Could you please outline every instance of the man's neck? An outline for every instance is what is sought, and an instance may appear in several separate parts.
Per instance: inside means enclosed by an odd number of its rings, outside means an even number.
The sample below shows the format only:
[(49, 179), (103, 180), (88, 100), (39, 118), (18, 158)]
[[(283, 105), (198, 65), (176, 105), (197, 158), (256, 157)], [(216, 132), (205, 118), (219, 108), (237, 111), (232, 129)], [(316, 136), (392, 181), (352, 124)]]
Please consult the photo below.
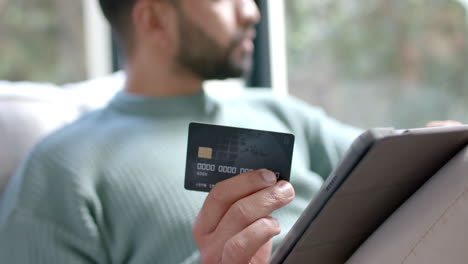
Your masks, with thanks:
[(157, 65), (129, 64), (126, 68), (127, 79), (125, 89), (129, 93), (151, 97), (161, 97), (187, 95), (195, 94), (201, 90), (203, 81), (194, 75), (187, 72), (173, 70), (170, 66), (160, 67), (161, 64)]

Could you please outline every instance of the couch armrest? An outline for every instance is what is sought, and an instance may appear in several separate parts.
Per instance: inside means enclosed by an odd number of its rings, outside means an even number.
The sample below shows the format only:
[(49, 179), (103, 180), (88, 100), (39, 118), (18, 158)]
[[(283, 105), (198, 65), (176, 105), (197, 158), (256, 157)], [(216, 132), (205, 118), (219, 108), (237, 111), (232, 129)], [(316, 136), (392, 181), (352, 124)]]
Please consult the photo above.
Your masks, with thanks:
[(21, 160), (34, 144), (44, 136), (54, 130), (76, 119), (81, 113), (77, 104), (67, 99), (63, 91), (57, 88), (37, 86), (33, 88), (29, 86), (15, 87), (1, 87), (0, 92), (0, 144), (1, 148), (0, 155), (0, 193), (10, 176), (14, 171)]

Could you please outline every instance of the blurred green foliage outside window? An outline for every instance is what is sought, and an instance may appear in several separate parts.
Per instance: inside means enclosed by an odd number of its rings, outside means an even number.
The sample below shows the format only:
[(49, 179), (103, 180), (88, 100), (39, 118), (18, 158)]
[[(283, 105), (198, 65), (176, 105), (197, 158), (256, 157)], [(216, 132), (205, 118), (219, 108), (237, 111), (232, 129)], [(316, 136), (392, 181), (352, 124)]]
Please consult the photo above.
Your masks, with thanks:
[(86, 72), (85, 65), (85, 55), (83, 25), (82, 1), (72, 0), (40, 0), (36, 1), (26, 0), (0, 0), (0, 80), (21, 81), (26, 80), (30, 81), (64, 83), (85, 79)]
[(285, 2), (286, 7), (289, 87), (290, 93), (322, 107), (331, 115), (349, 123), (363, 127), (383, 126), (406, 127), (418, 127), (433, 119), (456, 119), (463, 122), (468, 122), (468, 21), (466, 7), (461, 0), (408, 0), (404, 1), (386, 0), (290, 0)]

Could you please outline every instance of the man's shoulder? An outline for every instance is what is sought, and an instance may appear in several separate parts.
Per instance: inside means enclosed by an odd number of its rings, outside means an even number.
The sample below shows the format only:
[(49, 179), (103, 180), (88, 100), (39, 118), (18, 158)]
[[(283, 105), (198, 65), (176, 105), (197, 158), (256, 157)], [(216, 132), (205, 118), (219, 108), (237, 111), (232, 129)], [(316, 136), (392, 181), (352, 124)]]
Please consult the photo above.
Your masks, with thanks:
[(54, 153), (59, 153), (59, 156), (69, 155), (72, 153), (76, 153), (83, 149), (86, 146), (95, 143), (96, 137), (95, 131), (99, 123), (103, 121), (100, 119), (105, 110), (96, 110), (85, 114), (77, 120), (49, 134), (43, 139), (33, 148), (32, 153), (38, 156), (46, 155), (52, 158)]
[(257, 109), (264, 109), (278, 113), (289, 113), (295, 115), (306, 115), (310, 118), (322, 116), (324, 115), (324, 111), (319, 107), (307, 103), (291, 95), (285, 95), (279, 94), (270, 88), (246, 88), (236, 90), (226, 91), (218, 94), (214, 93), (213, 96), (219, 100), (224, 104), (229, 105), (240, 106)]
[(276, 96), (272, 89), (268, 88), (245, 88), (238, 87), (234, 88), (212, 89), (208, 90), (208, 93), (215, 98), (221, 100), (225, 102), (238, 102), (242, 103), (246, 101), (251, 101), (255, 100), (260, 101), (269, 101), (276, 100), (278, 96)]

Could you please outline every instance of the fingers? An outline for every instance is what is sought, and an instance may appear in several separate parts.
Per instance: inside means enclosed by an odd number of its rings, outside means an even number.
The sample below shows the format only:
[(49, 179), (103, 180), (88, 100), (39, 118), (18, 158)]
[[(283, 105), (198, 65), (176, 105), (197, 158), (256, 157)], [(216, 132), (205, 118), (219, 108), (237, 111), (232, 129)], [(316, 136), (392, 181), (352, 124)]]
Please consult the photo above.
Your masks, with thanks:
[(271, 217), (266, 217), (257, 220), (225, 243), (221, 263), (235, 263), (244, 264), (250, 262), (254, 264), (259, 263), (265, 263), (267, 262), (271, 252), (271, 239), (281, 232), (280, 226), (277, 220)]
[(461, 125), (463, 124), (457, 121), (449, 120), (445, 120), (447, 121), (433, 121), (426, 124), (426, 127), (436, 127), (453, 126)]
[(252, 258), (250, 261), (250, 264), (261, 264), (268, 263), (269, 260), (271, 255), (273, 243), (272, 239), (269, 240), (269, 241), (260, 248)]
[(281, 232), (278, 222), (269, 216), (272, 212), (286, 205), (294, 199), (294, 190), (291, 184), (285, 181), (276, 182), (276, 175), (266, 170), (259, 170), (239, 175), (216, 185), (208, 196), (195, 222), (193, 229), (193, 235), (199, 249), (202, 263), (267, 263), (272, 249), (271, 238)]
[(194, 235), (204, 234), (213, 232), (216, 228), (224, 215), (234, 203), (243, 198), (268, 187), (276, 184), (276, 176), (273, 172), (266, 170), (258, 170), (245, 173), (229, 179), (217, 184), (211, 191), (206, 199), (193, 227), (193, 231)]
[(221, 232), (218, 237), (224, 237), (228, 238), (233, 236), (241, 231), (255, 221), (269, 215), (274, 211), (286, 205), (294, 199), (294, 190), (291, 184), (285, 181), (281, 181), (276, 184), (235, 202), (222, 218), (215, 232)]

